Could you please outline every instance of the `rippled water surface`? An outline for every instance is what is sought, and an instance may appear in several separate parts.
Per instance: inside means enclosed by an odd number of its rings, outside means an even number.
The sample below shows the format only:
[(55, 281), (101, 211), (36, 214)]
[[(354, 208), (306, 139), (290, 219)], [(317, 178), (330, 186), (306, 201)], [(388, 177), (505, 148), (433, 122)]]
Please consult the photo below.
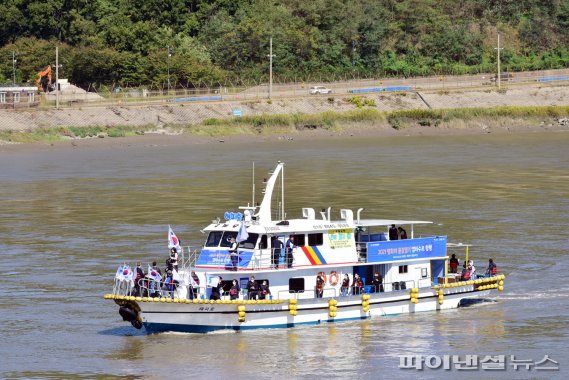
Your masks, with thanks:
[[(185, 146), (156, 145), (42, 150), (38, 152), (0, 152), (0, 263), (2, 294), (0, 301), (0, 378), (86, 378), (97, 377), (186, 378), (193, 376), (208, 378), (299, 378), (307, 376), (350, 378), (458, 378), (564, 378), (569, 372), (569, 287), (565, 270), (569, 264), (569, 133), (435, 137), (392, 137), (301, 142), (293, 141)], [(302, 207), (331, 208), (337, 219), (340, 208), (366, 208), (364, 215), (389, 218), (432, 220), (436, 223), (422, 232), (448, 235), (451, 241), (474, 244), (471, 253), (480, 270), (491, 256), (507, 276), (504, 291), (487, 303), (445, 312), (425, 313), (311, 327), (234, 333), (144, 335), (121, 320), (115, 304), (101, 297), (111, 289), (114, 273), (119, 263), (165, 259), (167, 224), (171, 224), (184, 244), (199, 245), (203, 238), (199, 230), (224, 211), (251, 202), (251, 164), (255, 161), (257, 197), (260, 201), (261, 180), (279, 159), (285, 162), (286, 210), (289, 217), (300, 217)], [(539, 361), (546, 355), (559, 363), (560, 371), (546, 372), (520, 370), (462, 372), (427, 369), (421, 371), (399, 369), (399, 355), (515, 355), (516, 359)]]

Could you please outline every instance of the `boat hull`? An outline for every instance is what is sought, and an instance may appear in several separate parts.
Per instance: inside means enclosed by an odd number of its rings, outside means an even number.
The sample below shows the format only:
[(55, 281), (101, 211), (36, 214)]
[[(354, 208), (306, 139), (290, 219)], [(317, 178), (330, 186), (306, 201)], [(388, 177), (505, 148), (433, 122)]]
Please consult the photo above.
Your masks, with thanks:
[[(405, 291), (333, 298), (262, 301), (224, 301), (152, 299), (115, 299), (116, 304), (128, 307), (138, 312), (138, 319), (148, 333), (154, 333), (170, 331), (196, 333), (205, 333), (220, 330), (244, 330), (276, 328), (287, 328), (303, 325), (314, 325), (405, 314), (452, 309), (459, 307), (461, 300), (482, 298), (490, 295), (490, 290), (477, 290), (473, 285), (445, 290), (441, 301), (439, 290), (430, 288), (422, 289), (417, 293), (417, 303), (412, 302), (413, 295)], [(238, 317), (241, 311), (243, 320)]]

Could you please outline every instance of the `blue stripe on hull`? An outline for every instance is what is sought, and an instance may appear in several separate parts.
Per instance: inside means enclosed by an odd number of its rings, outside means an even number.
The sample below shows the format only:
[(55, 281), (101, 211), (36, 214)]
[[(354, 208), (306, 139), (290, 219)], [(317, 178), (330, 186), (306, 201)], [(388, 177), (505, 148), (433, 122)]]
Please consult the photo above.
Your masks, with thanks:
[(233, 330), (237, 331), (273, 328), (289, 328), (302, 325), (317, 325), (323, 323), (329, 323), (367, 319), (371, 317), (364, 316), (363, 317), (343, 318), (338, 318), (320, 321), (316, 321), (296, 323), (292, 323), (269, 325), (247, 326), (212, 326), (198, 325), (151, 323), (144, 323), (145, 328), (148, 333), (173, 332), (200, 333), (205, 333), (222, 330)]

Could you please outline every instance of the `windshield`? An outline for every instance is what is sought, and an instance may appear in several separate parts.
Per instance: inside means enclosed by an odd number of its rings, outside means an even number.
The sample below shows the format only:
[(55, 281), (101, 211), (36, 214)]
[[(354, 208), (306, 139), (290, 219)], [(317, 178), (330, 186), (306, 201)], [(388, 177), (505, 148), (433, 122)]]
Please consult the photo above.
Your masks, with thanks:
[(220, 245), (222, 247), (230, 247), (231, 245), (230, 239), (232, 238), (236, 238), (237, 234), (237, 232), (229, 231), (225, 231), (224, 233), (223, 231), (223, 236), (221, 240)]
[(226, 247), (230, 247), (231, 245), (230, 240), (231, 236), (235, 238), (237, 236), (237, 232), (227, 231), (211, 231), (208, 236), (205, 247), (219, 247), (217, 246)]
[[(208, 236), (205, 247), (231, 247), (230, 238), (237, 238), (237, 232), (233, 231), (211, 231)], [(239, 246), (242, 248), (246, 248), (251, 249), (255, 248), (256, 243), (258, 239), (258, 234), (250, 233), (248, 239), (240, 243)]]
[(213, 231), (209, 233), (205, 246), (208, 247), (216, 247), (218, 246), (222, 236), (223, 232), (224, 231)]

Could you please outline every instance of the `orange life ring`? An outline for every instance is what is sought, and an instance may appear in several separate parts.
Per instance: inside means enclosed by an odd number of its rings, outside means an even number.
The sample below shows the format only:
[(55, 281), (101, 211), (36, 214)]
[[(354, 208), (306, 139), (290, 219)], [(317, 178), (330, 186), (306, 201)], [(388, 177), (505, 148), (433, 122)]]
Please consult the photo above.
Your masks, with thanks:
[(338, 275), (336, 271), (331, 271), (329, 277), (329, 281), (330, 285), (334, 286), (337, 285), (339, 279)]
[(318, 272), (317, 276), (323, 277), (322, 278), (324, 282), (324, 284), (325, 284), (327, 280), (327, 276), (326, 275), (324, 272)]

